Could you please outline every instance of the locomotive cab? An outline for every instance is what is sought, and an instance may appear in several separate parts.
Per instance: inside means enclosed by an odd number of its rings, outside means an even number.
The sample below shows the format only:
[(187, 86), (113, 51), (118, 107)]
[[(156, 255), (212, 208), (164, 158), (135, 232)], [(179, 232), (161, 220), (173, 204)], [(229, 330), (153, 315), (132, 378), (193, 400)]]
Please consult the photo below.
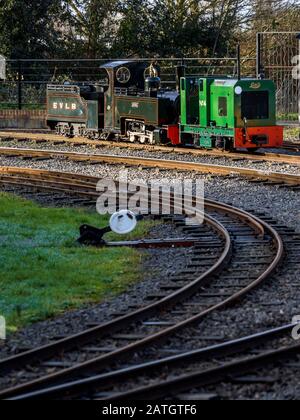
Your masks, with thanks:
[(235, 96), (235, 114), (236, 118), (235, 135), (235, 148), (241, 147), (249, 149), (253, 149), (261, 147), (278, 147), (282, 146), (283, 140), (283, 127), (276, 124), (276, 92), (274, 83), (269, 80), (254, 80), (250, 81), (242, 81), (235, 86), (234, 94)]
[(277, 147), (283, 144), (283, 127), (276, 126), (275, 86), (273, 82), (269, 80), (206, 78), (187, 77), (181, 79), (181, 114), (180, 135), (182, 144), (191, 144), (201, 147), (211, 148), (216, 147), (227, 149), (245, 148), (254, 150), (260, 147)]
[(119, 61), (117, 62), (111, 62), (101, 67), (107, 71), (109, 78), (109, 88), (105, 94), (105, 109), (104, 136), (114, 138), (128, 140), (132, 142), (148, 143), (152, 144), (168, 142), (169, 125), (173, 124), (178, 126), (179, 106), (179, 93), (176, 91), (164, 91), (160, 85), (160, 70), (158, 65), (141, 62), (133, 62)]

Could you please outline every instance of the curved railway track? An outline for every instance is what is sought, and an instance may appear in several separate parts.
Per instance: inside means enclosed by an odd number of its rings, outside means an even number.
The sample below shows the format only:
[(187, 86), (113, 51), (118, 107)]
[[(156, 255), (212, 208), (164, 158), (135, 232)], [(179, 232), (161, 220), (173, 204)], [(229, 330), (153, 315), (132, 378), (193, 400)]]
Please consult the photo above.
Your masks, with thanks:
[[(299, 344), (287, 346), (271, 351), (265, 350), (264, 346), (282, 337), (288, 337), (291, 333), (296, 324), (289, 324), (244, 337), (206, 347), (143, 363), (134, 365), (120, 369), (40, 390), (13, 398), (22, 400), (40, 398), (46, 399), (67, 398), (77, 398), (113, 400), (130, 399), (142, 399), (146, 400), (177, 397), (180, 392), (186, 392), (201, 386), (207, 386), (228, 379), (229, 375), (236, 375), (237, 377), (254, 369), (262, 368), (267, 365), (298, 355), (300, 348)], [(186, 372), (168, 380), (158, 380), (154, 382), (153, 378), (162, 376), (162, 370), (170, 372), (179, 368)], [(202, 369), (190, 367), (191, 363), (204, 364)], [(255, 356), (246, 353), (254, 349), (259, 353)], [(205, 362), (209, 365), (210, 360), (214, 361), (215, 366), (205, 367)], [(194, 394), (190, 394), (188, 399), (192, 399)], [(141, 382), (148, 384), (141, 387)], [(121, 390), (126, 382), (126, 389)], [(228, 362), (229, 357), (234, 359)]]
[(11, 158), (17, 158), (35, 161), (57, 159), (65, 159), (79, 163), (84, 163), (93, 165), (102, 164), (116, 165), (168, 170), (176, 170), (196, 172), (202, 174), (211, 174), (221, 176), (231, 176), (233, 175), (247, 178), (253, 182), (264, 182), (267, 184), (283, 186), (289, 186), (296, 190), (300, 188), (300, 175), (296, 175), (279, 172), (264, 171), (239, 167), (216, 165), (182, 161), (162, 159), (148, 158), (102, 154), (92, 154), (71, 152), (48, 150), (25, 149), (15, 148), (2, 148), (0, 150), (0, 156)]
[[(271, 350), (262, 350), (258, 355), (254, 356), (250, 353), (238, 358), (233, 358), (232, 361), (221, 359), (222, 363), (206, 369), (191, 370), (172, 379), (156, 382), (155, 384), (140, 386), (131, 390), (96, 395), (96, 399), (102, 399), (106, 401), (135, 400), (151, 400), (176, 397), (182, 399), (188, 395), (188, 399), (197, 399), (197, 393), (193, 392), (200, 388), (225, 381), (237, 379), (243, 375), (253, 371), (277, 364), (299, 355), (300, 349), (300, 344), (298, 343)], [(287, 335), (295, 325), (286, 325), (280, 328), (230, 342), (211, 348), (199, 350), (200, 354), (186, 355), (186, 357), (192, 357), (196, 360), (201, 357), (220, 357), (226, 348), (225, 353), (227, 356), (235, 353), (239, 354), (243, 350), (251, 347), (257, 350), (259, 341), (266, 343), (281, 332)], [(75, 388), (80, 386), (79, 380), (77, 383), (69, 384), (61, 387), (59, 391), (61, 397), (67, 389), (67, 394), (69, 399)], [(40, 397), (53, 398), (53, 394), (58, 396), (57, 389), (53, 388), (39, 394)], [(85, 390), (92, 385), (95, 387), (95, 382), (100, 378), (92, 378), (84, 383)], [(183, 392), (188, 392), (183, 397), (179, 394)], [(81, 395), (88, 395), (83, 391)], [(28, 396), (23, 398), (30, 398), (29, 394)]]
[[(221, 150), (211, 149), (197, 149), (186, 147), (160, 146), (158, 145), (145, 145), (133, 143), (112, 141), (114, 142), (95, 140), (91, 140), (84, 138), (69, 138), (49, 133), (9, 132), (0, 131), (0, 142), (5, 143), (5, 141), (17, 140), (19, 142), (34, 142), (38, 144), (49, 143), (59, 146), (64, 144), (76, 147), (83, 146), (88, 146), (94, 148), (117, 147), (122, 149), (137, 150), (144, 150), (148, 152), (161, 152), (166, 154), (173, 153), (180, 155), (208, 156), (217, 158), (225, 158), (233, 160), (249, 160), (258, 162), (262, 161), (276, 163), (300, 165), (300, 155), (292, 155), (269, 152), (258, 152), (252, 153), (240, 151), (236, 152), (226, 152)], [(286, 142), (283, 149), (298, 153), (300, 150), (300, 145), (298, 146), (294, 143)]]
[[(122, 362), (128, 366), (144, 361), (152, 346), (160, 345), (180, 331), (185, 330), (202, 321), (206, 316), (239, 301), (251, 291), (269, 278), (279, 268), (284, 256), (284, 247), (281, 235), (284, 231), (277, 230), (263, 219), (222, 203), (206, 200), (205, 205), (205, 224), (198, 226), (186, 226), (184, 217), (175, 217), (175, 223), (181, 228), (184, 235), (195, 240), (193, 258), (188, 268), (179, 275), (168, 279), (159, 292), (150, 297), (144, 306), (132, 309), (129, 313), (121, 314), (115, 319), (85, 330), (80, 333), (0, 361), (0, 372), (2, 383), (0, 398), (5, 399), (20, 397), (25, 394), (32, 393), (51, 387), (58, 387), (67, 382), (89, 377), (91, 373), (101, 373), (122, 368)], [(99, 178), (73, 174), (16, 168), (0, 168), (1, 184), (23, 186), (37, 190), (52, 190), (84, 197), (92, 202), (96, 200), (97, 194), (94, 188)], [(217, 257), (212, 251), (218, 250)], [(66, 384), (65, 393), (69, 392)]]

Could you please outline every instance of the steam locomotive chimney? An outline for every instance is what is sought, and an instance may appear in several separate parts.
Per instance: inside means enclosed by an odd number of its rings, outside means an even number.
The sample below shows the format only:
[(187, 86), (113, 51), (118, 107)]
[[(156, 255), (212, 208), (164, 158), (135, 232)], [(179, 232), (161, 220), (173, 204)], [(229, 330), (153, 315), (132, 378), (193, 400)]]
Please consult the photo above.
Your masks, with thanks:
[(151, 62), (150, 69), (150, 76), (145, 79), (145, 92), (146, 96), (153, 97), (157, 97), (158, 92), (160, 88), (161, 79), (158, 76), (158, 72), (157, 70)]

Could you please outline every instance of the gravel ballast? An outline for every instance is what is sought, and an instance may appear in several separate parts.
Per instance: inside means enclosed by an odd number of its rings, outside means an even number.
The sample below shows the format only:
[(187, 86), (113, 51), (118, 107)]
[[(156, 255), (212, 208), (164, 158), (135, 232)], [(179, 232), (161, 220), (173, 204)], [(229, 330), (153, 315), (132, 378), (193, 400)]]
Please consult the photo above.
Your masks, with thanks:
[(128, 181), (134, 182), (139, 181), (149, 182), (150, 181), (161, 180), (172, 185), (179, 180), (203, 180), (205, 187), (205, 195), (209, 198), (233, 204), (237, 207), (246, 208), (261, 209), (277, 219), (279, 221), (300, 231), (299, 223), (300, 219), (299, 192), (277, 186), (267, 186), (251, 183), (234, 175), (227, 177), (221, 177), (209, 175), (203, 175), (193, 172), (189, 172), (166, 170), (131, 168), (119, 165), (100, 164), (91, 166), (83, 163), (78, 163), (59, 158), (47, 161), (26, 161), (26, 165), (21, 159), (15, 158), (0, 157), (0, 166), (6, 166), (19, 167), (77, 173), (104, 178), (119, 179), (120, 172), (126, 170), (128, 174)]
[[(5, 147), (13, 147), (23, 149), (31, 149), (85, 153), (98, 155), (96, 154), (114, 155), (128, 157), (128, 156), (146, 158), (173, 160), (208, 164), (215, 165), (221, 165), (235, 167), (241, 167), (250, 169), (254, 168), (258, 170), (294, 174), (300, 174), (300, 165), (278, 163), (274, 162), (263, 162), (263, 155), (260, 161), (248, 159), (235, 159), (234, 153), (231, 158), (219, 155), (215, 157), (207, 155), (197, 155), (184, 153), (184, 150), (180, 153), (173, 152), (166, 147), (166, 151), (151, 151), (128, 148), (114, 147), (113, 145), (105, 146), (96, 149), (90, 146), (84, 145), (75, 146), (71, 144), (66, 144), (55, 146), (50, 143), (20, 142), (14, 140), (0, 143), (0, 146)], [(291, 152), (282, 150), (275, 149), (273, 152), (287, 154), (291, 154)], [(300, 154), (292, 153), (299, 156)]]

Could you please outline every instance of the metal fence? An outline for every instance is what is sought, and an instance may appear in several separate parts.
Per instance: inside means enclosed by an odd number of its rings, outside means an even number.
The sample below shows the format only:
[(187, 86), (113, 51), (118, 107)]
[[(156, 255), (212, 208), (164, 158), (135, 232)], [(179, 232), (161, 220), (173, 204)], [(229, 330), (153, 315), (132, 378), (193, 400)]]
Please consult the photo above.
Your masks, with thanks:
[(273, 79), (277, 87), (277, 106), (278, 116), (281, 121), (285, 123), (289, 123), (298, 122), (299, 115), (300, 87), (300, 79), (295, 77), (295, 62), (293, 58), (300, 55), (300, 45), (299, 32), (266, 32), (257, 34), (257, 74), (263, 73), (267, 78)]
[(4, 56), (0, 55), (0, 80), (5, 80), (6, 78), (6, 60)]
[[(87, 84), (101, 81), (106, 78), (106, 73), (100, 69), (101, 65), (112, 60), (96, 60), (77, 59), (73, 60), (6, 60), (6, 81), (0, 81), (0, 109), (44, 109), (46, 101), (46, 84), (51, 83), (62, 83), (66, 82)], [(245, 57), (241, 60), (243, 76), (255, 76), (261, 74), (275, 81), (277, 88), (277, 102), (278, 116), (281, 121), (288, 123), (298, 123), (300, 103), (300, 79), (295, 77), (295, 62), (291, 61), (298, 55), (300, 61), (300, 45), (299, 32), (266, 32), (257, 34), (257, 57)], [(204, 76), (213, 75), (236, 76), (238, 71), (238, 62), (237, 57), (218, 58), (199, 58), (187, 57), (183, 58), (157, 59), (150, 58), (138, 59), (150, 63), (154, 61), (158, 63), (161, 69), (162, 85), (166, 88), (174, 88), (176, 78), (175, 69), (178, 64), (184, 64), (186, 68), (186, 74)]]
[[(86, 84), (100, 81), (105, 79), (106, 75), (105, 71), (100, 69), (101, 65), (109, 61), (116, 61), (116, 59), (108, 60), (91, 60), (7, 60), (6, 78), (5, 82), (0, 82), (0, 108), (5, 109), (41, 109), (45, 108), (46, 97), (45, 96), (47, 83), (65, 83), (65, 82)], [(213, 75), (236, 76), (238, 69), (238, 61), (236, 57), (222, 58), (188, 58), (156, 59), (151, 58), (137, 59), (140, 61), (153, 62), (157, 62), (161, 70), (162, 85), (166, 88), (174, 88), (176, 81), (176, 66), (183, 63), (186, 67), (186, 75), (203, 75), (201, 76)], [(244, 75), (251, 76), (255, 76), (255, 58), (242, 58), (242, 69)]]

